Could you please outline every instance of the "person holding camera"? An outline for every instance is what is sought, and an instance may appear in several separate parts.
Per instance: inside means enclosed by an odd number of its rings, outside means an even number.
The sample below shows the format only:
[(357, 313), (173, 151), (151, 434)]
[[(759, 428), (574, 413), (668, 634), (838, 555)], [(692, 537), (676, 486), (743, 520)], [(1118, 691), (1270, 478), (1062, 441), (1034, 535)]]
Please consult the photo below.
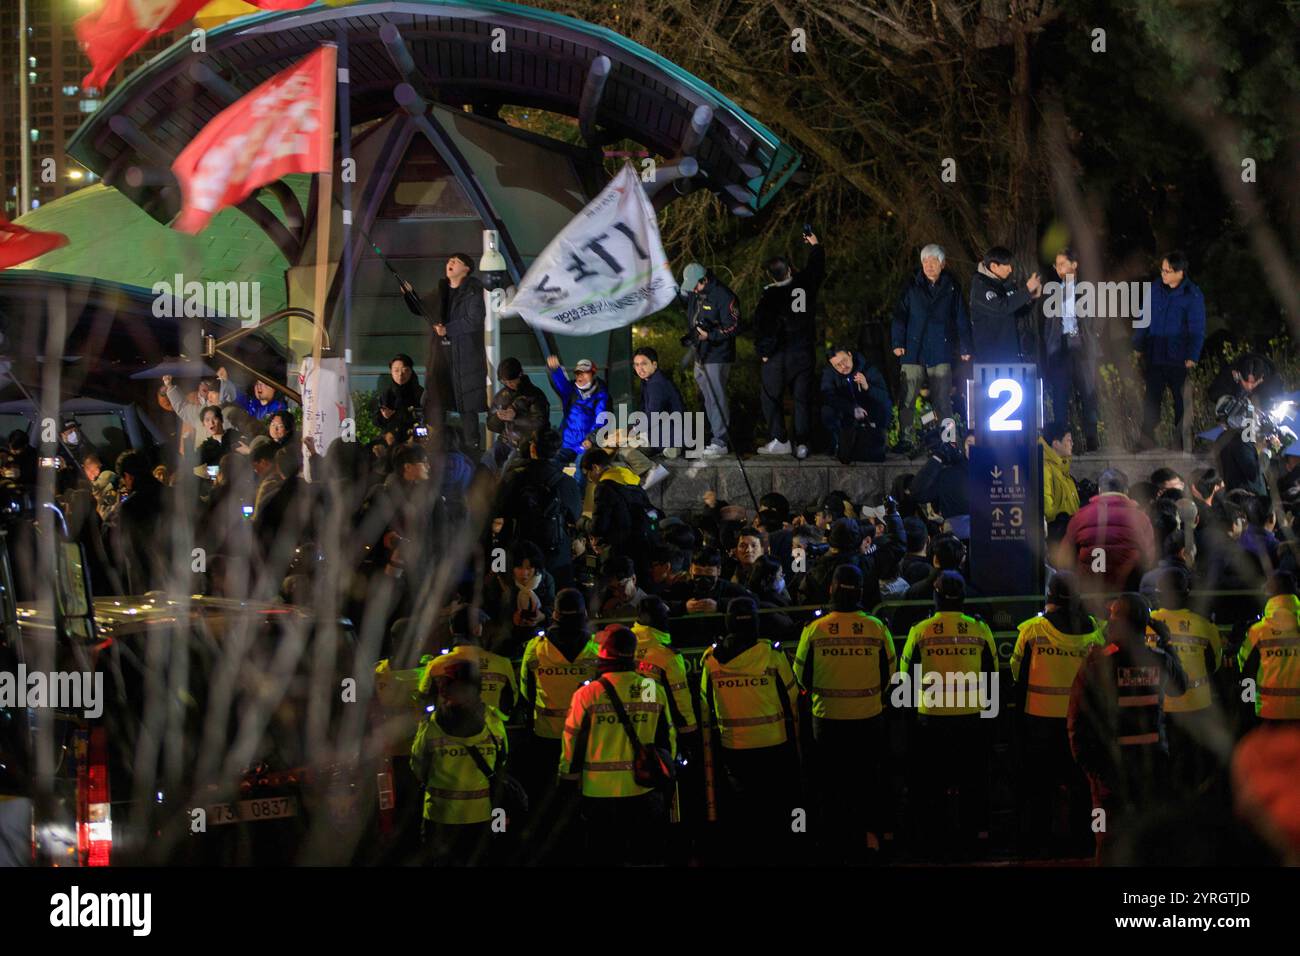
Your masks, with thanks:
[(784, 419), (784, 396), (787, 388), (794, 393), (794, 455), (801, 460), (807, 457), (809, 437), (812, 425), (811, 416), (817, 293), (825, 276), (825, 253), (810, 225), (804, 224), (803, 241), (812, 247), (806, 266), (796, 272), (787, 258), (780, 256), (769, 259), (764, 268), (773, 281), (764, 287), (755, 310), (756, 348), (761, 361), (762, 406), (772, 440), (758, 450), (760, 454), (775, 455), (790, 454), (792, 450)]
[(426, 393), (414, 371), (412, 358), (404, 353), (398, 353), (389, 361), (390, 379), (380, 387), (374, 421), (381, 433), (392, 432), (400, 443), (408, 438), (420, 414)]
[[(974, 443), (974, 433), (969, 434), (963, 439), (955, 424), (949, 421), (934, 423), (922, 433), (922, 443), (929, 452), (929, 458), (914, 479), (912, 491), (915, 502), (921, 505), (929, 504), (944, 520), (944, 531), (950, 531), (963, 541), (970, 538), (970, 509), (968, 467), (969, 448)], [(944, 430), (952, 425), (952, 436), (945, 436)]]
[(820, 390), (822, 399), (821, 417), (823, 425), (830, 434), (830, 454), (846, 464), (855, 461), (881, 462), (885, 460), (887, 437), (892, 411), (888, 390), (882, 371), (868, 364), (864, 356), (845, 345), (832, 348), (821, 374)]
[(702, 453), (708, 457), (716, 457), (728, 453), (729, 431), (729, 403), (726, 387), (736, 352), (735, 341), (741, 319), (739, 300), (734, 293), (698, 263), (691, 262), (685, 268), (679, 294), (684, 301), (687, 317), (687, 334), (681, 338), (681, 344), (694, 351), (694, 378), (701, 392), (712, 438)]
[(1215, 408), (1216, 417), (1225, 430), (1214, 444), (1214, 454), (1227, 491), (1242, 489), (1262, 498), (1268, 498), (1265, 466), (1261, 460), (1260, 445), (1266, 458), (1279, 451), (1282, 445), (1277, 426), (1261, 407), (1257, 397), (1264, 385), (1268, 368), (1260, 357), (1248, 354), (1234, 362), (1232, 373), (1236, 389), (1218, 398)]
[(504, 468), (511, 457), (517, 454), (527, 454), (532, 437), (549, 422), (549, 402), (544, 392), (531, 381), (517, 358), (507, 357), (498, 364), (498, 378), (502, 386), (493, 398), (491, 411), (488, 416), (487, 429), (501, 436), (492, 448), (492, 461), (498, 469)]

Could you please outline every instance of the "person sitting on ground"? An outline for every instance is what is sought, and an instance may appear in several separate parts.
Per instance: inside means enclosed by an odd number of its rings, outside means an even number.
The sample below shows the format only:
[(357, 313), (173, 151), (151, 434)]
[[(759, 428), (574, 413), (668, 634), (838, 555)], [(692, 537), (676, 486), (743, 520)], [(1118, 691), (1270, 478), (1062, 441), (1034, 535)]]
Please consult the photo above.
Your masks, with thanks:
[(892, 407), (887, 385), (882, 372), (857, 352), (846, 346), (832, 347), (821, 373), (822, 423), (830, 436), (830, 454), (846, 463), (853, 461), (884, 461), (887, 435), (892, 415)]

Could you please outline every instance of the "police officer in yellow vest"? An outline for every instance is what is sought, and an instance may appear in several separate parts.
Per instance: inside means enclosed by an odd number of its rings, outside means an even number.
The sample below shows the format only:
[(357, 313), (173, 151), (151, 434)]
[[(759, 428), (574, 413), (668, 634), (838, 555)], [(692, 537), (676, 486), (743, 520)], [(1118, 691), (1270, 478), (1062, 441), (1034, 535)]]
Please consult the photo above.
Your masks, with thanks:
[(491, 619), (480, 610), (469, 607), (462, 607), (454, 611), (449, 620), (450, 647), (440, 648), (441, 652), (426, 665), (419, 686), (420, 693), (427, 696), (432, 693), (435, 678), (453, 664), (465, 660), (473, 660), (477, 665), (482, 679), (482, 698), (485, 704), (497, 710), (503, 721), (509, 720), (518, 700), (518, 689), (513, 665), (508, 658), (485, 649), (482, 645), (484, 625)]
[(587, 838), (585, 864), (651, 863), (662, 848), (666, 818), (665, 793), (638, 785), (634, 772), (635, 739), (642, 745), (658, 748), (675, 758), (677, 743), (662, 685), (638, 672), (635, 657), (638, 640), (631, 630), (623, 625), (610, 625), (598, 636), (599, 654), (596, 677), (575, 691), (565, 725), (559, 768), (560, 779), (579, 789)]
[(481, 678), (476, 663), (467, 659), (448, 666), (435, 678), (436, 696), (433, 714), (419, 728), (411, 752), (411, 769), (424, 788), (425, 847), (430, 862), (442, 865), (470, 865), (489, 861), (493, 834), (490, 827), (493, 817), (492, 784), (488, 774), (504, 770), (508, 744), (504, 725), (495, 709), (485, 705), (481, 698)]
[[(1050, 855), (1086, 855), (1091, 852), (1090, 804), (1087, 780), (1075, 763), (1070, 750), (1066, 721), (1070, 690), (1076, 676), (1091, 647), (1104, 645), (1101, 626), (1084, 610), (1078, 599), (1073, 574), (1059, 571), (1049, 581), (1044, 612), (1021, 623), (1009, 665), (1020, 714), (1017, 737), (1019, 762), (1018, 815), (1025, 854)], [(1052, 833), (1058, 797), (1064, 797), (1066, 832), (1057, 836)]]
[(887, 745), (883, 712), (897, 664), (893, 637), (883, 622), (861, 610), (862, 572), (856, 565), (841, 565), (832, 576), (829, 612), (819, 615), (803, 629), (796, 652), (794, 674), (803, 692), (811, 695), (812, 724), (818, 784), (826, 822), (815, 832), (827, 858), (843, 862), (860, 861), (867, 849), (868, 833), (875, 835), (877, 848), (883, 831), (881, 812), (885, 802), (885, 782), (880, 769)]
[[(1168, 648), (1169, 632), (1162, 621), (1152, 621), (1147, 603), (1138, 593), (1126, 592), (1111, 602), (1105, 647), (1092, 647), (1072, 686), (1067, 717), (1072, 754), (1089, 779), (1093, 801), (1097, 857), (1100, 862), (1135, 810), (1157, 813), (1169, 796), (1168, 751), (1164, 703), (1167, 693), (1184, 693), (1187, 678), (1177, 655)], [(1156, 647), (1149, 647), (1145, 641), (1148, 629), (1157, 636)]]
[[(1173, 566), (1161, 569), (1157, 577), (1157, 598), (1160, 608), (1152, 612), (1151, 619), (1163, 622), (1169, 631), (1169, 647), (1179, 658), (1187, 675), (1187, 691), (1180, 695), (1170, 693), (1165, 697), (1172, 776), (1180, 788), (1189, 792), (1199, 787), (1214, 773), (1216, 765), (1227, 762), (1233, 741), (1225, 719), (1226, 713), (1214, 700), (1215, 679), (1223, 664), (1223, 642), (1217, 627), (1207, 619), (1188, 609), (1191, 587), (1190, 575), (1184, 568)], [(1155, 646), (1156, 634), (1148, 631), (1148, 644)]]
[[(991, 741), (991, 720), (980, 716), (995, 717), (1000, 708), (996, 650), (990, 629), (982, 620), (963, 613), (966, 590), (964, 579), (956, 571), (943, 571), (934, 582), (936, 613), (912, 627), (900, 658), (899, 677), (891, 703), (917, 707), (914, 776), (919, 814), (912, 816), (921, 825), (921, 839), (931, 850), (970, 855), (975, 852), (987, 824), (988, 757)], [(945, 839), (944, 830), (948, 816), (944, 795), (957, 791), (960, 811), (959, 833)]]
[(566, 588), (557, 593), (553, 615), (554, 622), (545, 633), (528, 641), (522, 659), (520, 684), (529, 728), (526, 771), (522, 778), (534, 809), (524, 843), (542, 852), (539, 860), (556, 864), (575, 861), (566, 855), (575, 851), (576, 834), (567, 830), (573, 808), (563, 806), (555, 800), (555, 768), (559, 759), (565, 721), (573, 694), (596, 674), (597, 648), (590, 636), (585, 601), (578, 589)]
[(659, 682), (667, 692), (667, 701), (674, 726), (679, 736), (687, 734), (695, 734), (698, 730), (693, 700), (687, 679), (684, 658), (671, 645), (669, 608), (663, 600), (656, 596), (647, 596), (639, 602), (637, 622), (631, 628), (637, 639), (636, 659), (638, 672)]
[(705, 651), (701, 663), (701, 720), (715, 729), (720, 748), (720, 764), (726, 779), (719, 817), (730, 837), (730, 860), (753, 863), (785, 861), (791, 851), (790, 837), (801, 830), (791, 830), (798, 811), (806, 812), (799, 787), (798, 716), (798, 688), (788, 660), (779, 647), (759, 638), (758, 605), (752, 598), (734, 597), (728, 604), (725, 636)]
[(1266, 724), (1300, 723), (1300, 603), (1295, 576), (1289, 572), (1278, 571), (1270, 577), (1266, 586), (1267, 601), (1262, 618), (1250, 628), (1238, 652), (1238, 662), (1244, 688), (1249, 688), (1247, 681), (1254, 681), (1255, 715)]

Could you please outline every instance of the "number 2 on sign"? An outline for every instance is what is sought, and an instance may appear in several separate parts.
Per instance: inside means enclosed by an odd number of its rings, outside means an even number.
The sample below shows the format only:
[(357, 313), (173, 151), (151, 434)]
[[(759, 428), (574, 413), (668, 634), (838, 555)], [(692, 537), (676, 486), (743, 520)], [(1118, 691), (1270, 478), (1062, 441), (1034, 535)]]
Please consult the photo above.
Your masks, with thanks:
[(988, 431), (993, 432), (1023, 431), (1023, 421), (1010, 418), (1023, 404), (1023, 388), (1015, 379), (1001, 378), (990, 383), (987, 394), (990, 399), (996, 399), (1003, 395), (1008, 396), (1004, 404), (990, 415), (988, 422)]

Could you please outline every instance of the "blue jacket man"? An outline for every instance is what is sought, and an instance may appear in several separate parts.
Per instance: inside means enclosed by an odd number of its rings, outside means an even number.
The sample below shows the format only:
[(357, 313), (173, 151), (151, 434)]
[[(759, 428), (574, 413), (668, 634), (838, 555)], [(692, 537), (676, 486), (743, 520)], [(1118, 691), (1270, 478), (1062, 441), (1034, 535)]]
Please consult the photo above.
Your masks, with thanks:
[(1173, 401), (1175, 444), (1181, 447), (1181, 425), (1184, 415), (1183, 389), (1187, 373), (1199, 360), (1205, 337), (1205, 308), (1203, 293), (1187, 276), (1188, 261), (1184, 253), (1176, 251), (1165, 256), (1161, 266), (1161, 283), (1152, 283), (1150, 299), (1144, 319), (1150, 323), (1134, 330), (1133, 349), (1143, 356), (1147, 388), (1139, 448), (1146, 449), (1155, 447), (1154, 430), (1159, 420), (1164, 391), (1170, 390)]
[(604, 382), (597, 377), (594, 363), (588, 359), (579, 359), (574, 368), (574, 380), (570, 381), (562, 368), (558, 356), (548, 356), (549, 375), (552, 384), (563, 405), (564, 415), (562, 427), (563, 447), (557, 459), (567, 463), (574, 461), (585, 451), (595, 446), (595, 434), (601, 426), (601, 415), (609, 409), (609, 394)]
[(951, 415), (950, 395), (954, 346), (962, 361), (968, 361), (972, 351), (971, 321), (958, 284), (945, 269), (945, 252), (941, 246), (931, 243), (921, 250), (921, 266), (908, 281), (895, 308), (892, 335), (893, 352), (902, 364), (903, 399), (899, 411), (899, 449), (906, 451), (913, 424), (915, 403), (924, 379), (928, 378), (931, 400), (941, 419)]

